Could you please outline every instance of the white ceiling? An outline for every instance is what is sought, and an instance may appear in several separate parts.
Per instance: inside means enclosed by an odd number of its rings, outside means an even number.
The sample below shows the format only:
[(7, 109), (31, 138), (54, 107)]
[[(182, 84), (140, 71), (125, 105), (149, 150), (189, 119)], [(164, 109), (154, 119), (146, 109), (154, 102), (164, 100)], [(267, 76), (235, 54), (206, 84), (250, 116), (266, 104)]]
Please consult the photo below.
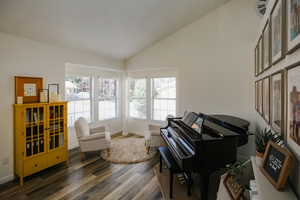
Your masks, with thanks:
[(84, 50), (118, 59), (125, 59), (132, 56), (152, 43), (161, 39), (174, 32), (185, 25), (189, 24), (229, 0), (0, 0), (0, 31), (17, 35), (40, 41), (67, 47)]

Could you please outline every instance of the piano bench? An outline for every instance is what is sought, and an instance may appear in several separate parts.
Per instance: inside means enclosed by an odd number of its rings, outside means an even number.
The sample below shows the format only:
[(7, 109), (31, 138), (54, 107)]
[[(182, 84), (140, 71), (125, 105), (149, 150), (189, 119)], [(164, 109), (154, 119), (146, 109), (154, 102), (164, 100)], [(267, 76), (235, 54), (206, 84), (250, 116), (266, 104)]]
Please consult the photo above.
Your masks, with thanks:
[[(162, 171), (162, 162), (163, 160), (170, 173), (170, 199), (174, 198), (173, 197), (173, 178), (174, 174), (176, 174), (183, 173), (183, 169), (182, 171), (176, 162), (168, 148), (169, 147), (159, 147), (158, 149), (160, 156), (160, 174)], [(188, 187), (188, 196), (191, 196), (191, 183), (192, 185), (191, 177), (188, 177), (187, 183)]]

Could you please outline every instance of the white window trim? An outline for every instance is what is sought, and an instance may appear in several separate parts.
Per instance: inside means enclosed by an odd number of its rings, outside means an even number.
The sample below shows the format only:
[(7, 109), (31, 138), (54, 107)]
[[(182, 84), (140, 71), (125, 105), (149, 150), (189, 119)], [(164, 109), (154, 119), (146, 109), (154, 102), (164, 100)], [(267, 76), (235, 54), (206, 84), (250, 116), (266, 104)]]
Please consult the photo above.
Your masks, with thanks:
[[(146, 79), (146, 96), (145, 98), (141, 98), (127, 97), (127, 102), (128, 114), (127, 118), (130, 120), (145, 121), (149, 121), (155, 123), (161, 123), (165, 121), (163, 120), (154, 120), (153, 117), (154, 110), (153, 106), (152, 85), (152, 81), (150, 81), (154, 78), (173, 78), (173, 76), (176, 80), (176, 98), (159, 98), (157, 99), (176, 100), (175, 113), (177, 116), (179, 105), (178, 101), (179, 103), (178, 86), (178, 78), (176, 74), (172, 73), (169, 74), (171, 75), (164, 75), (144, 76), (133, 76), (128, 78), (127, 80), (129, 83), (130, 79)], [(139, 118), (130, 116), (130, 106), (129, 106), (131, 98), (132, 99), (146, 99), (146, 118)], [(126, 90), (128, 94), (129, 92), (129, 87)]]

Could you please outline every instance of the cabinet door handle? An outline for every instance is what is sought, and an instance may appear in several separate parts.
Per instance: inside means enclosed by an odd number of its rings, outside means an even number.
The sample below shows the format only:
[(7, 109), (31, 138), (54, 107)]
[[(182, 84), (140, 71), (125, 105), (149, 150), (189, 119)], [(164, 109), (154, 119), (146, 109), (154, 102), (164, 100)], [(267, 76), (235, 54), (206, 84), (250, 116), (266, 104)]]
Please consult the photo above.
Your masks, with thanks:
[(58, 159), (59, 159), (59, 156), (55, 157)]
[(36, 164), (33, 166), (37, 167), (39, 165)]

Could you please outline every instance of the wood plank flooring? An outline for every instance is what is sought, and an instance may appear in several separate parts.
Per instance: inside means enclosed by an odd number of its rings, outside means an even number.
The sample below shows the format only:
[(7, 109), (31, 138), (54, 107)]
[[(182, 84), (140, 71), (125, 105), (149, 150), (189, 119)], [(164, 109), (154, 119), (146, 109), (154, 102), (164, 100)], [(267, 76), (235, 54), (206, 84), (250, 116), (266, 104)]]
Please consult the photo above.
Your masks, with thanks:
[(162, 195), (160, 191), (158, 181), (152, 169), (158, 162), (158, 156), (146, 162), (137, 164), (128, 165), (112, 164), (102, 159), (96, 153), (88, 154), (86, 160), (81, 162), (78, 150), (72, 150), (70, 153), (70, 161), (68, 167), (62, 164), (52, 167), (25, 179), (24, 186), (20, 187), (17, 180), (1, 185), (0, 186), (0, 199), (3, 200), (28, 200), (26, 199), (35, 200), (45, 199), (50, 200), (94, 200), (98, 199), (109, 200), (153, 200), (162, 199)]

